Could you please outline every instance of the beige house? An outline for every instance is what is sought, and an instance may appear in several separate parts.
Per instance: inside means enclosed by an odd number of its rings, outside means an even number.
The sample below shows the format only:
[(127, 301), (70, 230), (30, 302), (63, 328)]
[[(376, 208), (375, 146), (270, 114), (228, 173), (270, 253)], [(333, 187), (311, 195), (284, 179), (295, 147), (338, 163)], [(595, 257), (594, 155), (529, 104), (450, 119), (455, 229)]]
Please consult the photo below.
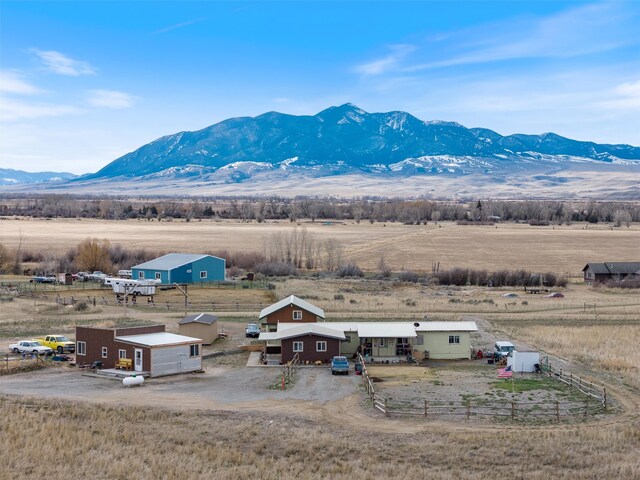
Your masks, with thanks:
[(436, 359), (467, 359), (471, 358), (471, 333), (478, 331), (476, 323), (472, 321), (459, 321), (455, 322), (435, 321), (415, 323), (416, 340), (413, 346), (415, 352), (421, 352), (425, 358)]
[(202, 339), (202, 343), (206, 345), (212, 344), (218, 337), (218, 327), (217, 323), (218, 317), (214, 315), (205, 313), (188, 315), (178, 323), (179, 334), (182, 335), (194, 337)]

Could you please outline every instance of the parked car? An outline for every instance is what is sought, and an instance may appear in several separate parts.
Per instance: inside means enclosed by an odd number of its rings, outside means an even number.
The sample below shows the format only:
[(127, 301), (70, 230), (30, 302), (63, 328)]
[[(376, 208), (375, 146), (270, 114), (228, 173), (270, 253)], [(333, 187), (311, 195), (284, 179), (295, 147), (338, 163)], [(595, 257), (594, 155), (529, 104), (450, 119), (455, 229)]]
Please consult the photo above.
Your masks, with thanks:
[(494, 357), (499, 358), (507, 357), (514, 349), (515, 351), (515, 346), (511, 342), (505, 341), (497, 341), (494, 346)]
[(40, 355), (45, 355), (52, 354), (53, 350), (40, 344), (40, 342), (32, 340), (23, 340), (9, 346), (9, 350), (15, 353), (32, 353)]
[(253, 323), (247, 325), (247, 327), (245, 331), (247, 339), (248, 338), (258, 338), (260, 334), (260, 329), (257, 324)]
[(35, 283), (55, 283), (56, 281), (56, 277), (42, 276), (34, 276), (30, 281), (30, 282)]
[(334, 356), (331, 363), (331, 371), (332, 375), (341, 374), (348, 375), (349, 369), (348, 359), (344, 356)]
[(551, 293), (545, 296), (544, 298), (564, 298), (564, 294), (563, 294), (559, 292), (553, 292), (555, 293)]

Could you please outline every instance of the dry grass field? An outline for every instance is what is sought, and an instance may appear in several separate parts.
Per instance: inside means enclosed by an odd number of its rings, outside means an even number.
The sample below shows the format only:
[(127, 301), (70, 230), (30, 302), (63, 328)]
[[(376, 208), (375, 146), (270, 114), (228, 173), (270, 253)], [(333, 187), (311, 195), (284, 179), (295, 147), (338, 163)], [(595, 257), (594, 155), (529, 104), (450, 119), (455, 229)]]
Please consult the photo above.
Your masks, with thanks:
[(410, 480), (435, 479), (476, 479), (480, 477), (507, 477), (533, 479), (640, 479), (640, 421), (632, 421), (564, 427), (511, 427), (465, 426), (462, 422), (421, 425), (415, 422), (384, 418), (350, 417), (348, 413), (325, 408), (322, 420), (294, 414), (201, 411), (181, 412), (156, 408), (116, 407), (78, 403), (51, 403), (6, 397), (0, 400), (3, 414), (0, 418), (0, 446), (3, 452), (2, 480), (18, 476), (42, 477), (51, 475), (51, 459), (55, 459), (55, 475), (63, 477), (113, 479), (139, 478), (240, 479), (306, 479), (401, 478)]
[[(190, 289), (191, 310), (215, 310), (240, 335), (245, 322), (256, 319), (260, 306), (294, 293), (325, 309), (328, 321), (414, 319), (448, 320), (475, 319), (488, 336), (476, 336), (473, 341), (486, 348), (488, 338), (501, 337), (539, 349), (567, 362), (571, 368), (609, 386), (621, 409), (598, 420), (555, 425), (468, 424), (381, 417), (362, 407), (364, 395), (355, 395), (340, 404), (294, 402), (273, 410), (247, 405), (240, 411), (198, 410), (49, 401), (24, 397), (0, 397), (0, 447), (4, 452), (0, 479), (13, 477), (18, 470), (33, 477), (51, 474), (47, 459), (56, 458), (56, 474), (105, 478), (240, 478), (289, 479), (354, 478), (461, 479), (503, 475), (532, 479), (640, 478), (640, 359), (636, 342), (640, 336), (640, 291), (589, 287), (579, 279), (582, 266), (588, 261), (637, 260), (640, 255), (640, 227), (614, 229), (604, 225), (546, 227), (506, 224), (490, 227), (443, 225), (326, 224), (318, 222), (304, 225), (319, 242), (332, 237), (343, 243), (347, 257), (373, 273), (377, 270), (380, 254), (391, 268), (430, 271), (432, 262), (440, 262), (440, 268), (462, 267), (551, 271), (572, 277), (561, 299), (548, 299), (516, 289), (473, 287), (436, 287), (381, 279), (292, 278), (271, 280), (276, 289)], [(1, 220), (0, 242), (12, 248), (22, 234), (25, 249), (62, 253), (88, 236), (109, 239), (112, 243), (156, 252), (225, 250), (261, 251), (268, 234), (296, 228), (291, 223), (243, 224), (238, 223), (69, 220)], [(182, 296), (176, 291), (160, 292), (154, 308), (144, 304), (132, 308), (98, 303), (81, 312), (55, 303), (56, 296), (101, 297), (104, 291), (57, 290), (0, 303), (0, 343), (50, 331), (72, 334), (75, 324), (105, 325), (145, 322), (166, 323), (171, 332), (184, 313)], [(418, 381), (425, 369), (398, 372), (402, 381)], [(515, 299), (501, 296), (510, 291), (519, 294)]]
[(640, 226), (616, 228), (606, 224), (535, 227), (523, 224), (498, 224), (494, 226), (460, 226), (450, 222), (417, 226), (394, 223), (383, 224), (322, 222), (304, 223), (298, 226), (289, 222), (247, 223), (211, 221), (193, 222), (151, 222), (143, 220), (117, 221), (55, 219), (5, 219), (0, 222), (0, 243), (13, 249), (22, 235), (24, 249), (62, 254), (88, 237), (105, 238), (111, 242), (129, 248), (144, 248), (151, 252), (164, 253), (173, 251), (198, 252), (226, 250), (230, 252), (264, 252), (264, 241), (273, 233), (290, 231), (295, 228), (306, 228), (318, 242), (334, 238), (345, 248), (345, 256), (366, 270), (373, 271), (378, 269), (379, 258), (383, 255), (388, 266), (395, 270), (431, 271), (433, 262), (440, 262), (440, 269), (459, 267), (482, 268), (492, 270), (521, 268), (532, 271), (551, 271), (571, 277), (580, 276), (582, 267), (589, 261), (631, 261), (639, 256)]

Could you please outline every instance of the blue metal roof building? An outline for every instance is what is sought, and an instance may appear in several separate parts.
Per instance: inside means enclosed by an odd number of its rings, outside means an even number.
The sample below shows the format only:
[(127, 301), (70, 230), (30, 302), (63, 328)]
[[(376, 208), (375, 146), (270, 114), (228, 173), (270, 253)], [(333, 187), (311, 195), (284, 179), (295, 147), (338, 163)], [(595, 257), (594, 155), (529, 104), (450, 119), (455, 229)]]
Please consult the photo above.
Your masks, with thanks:
[(225, 281), (225, 269), (226, 263), (225, 259), (203, 254), (193, 254), (171, 253), (136, 266), (132, 267), (132, 278), (138, 280), (153, 280), (158, 281), (163, 284), (182, 283), (189, 283)]

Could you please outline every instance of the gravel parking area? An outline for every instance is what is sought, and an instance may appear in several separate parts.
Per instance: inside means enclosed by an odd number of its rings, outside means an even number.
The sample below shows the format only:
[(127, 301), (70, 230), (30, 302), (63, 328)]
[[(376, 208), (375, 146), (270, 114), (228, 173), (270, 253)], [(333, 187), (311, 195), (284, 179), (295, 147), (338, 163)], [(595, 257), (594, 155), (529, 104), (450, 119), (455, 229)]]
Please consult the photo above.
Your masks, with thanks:
[(147, 379), (141, 387), (125, 388), (120, 381), (83, 375), (84, 371), (66, 366), (48, 368), (40, 371), (3, 377), (0, 383), (0, 394), (28, 396), (51, 399), (74, 400), (143, 405), (164, 405), (177, 408), (259, 408), (263, 405), (291, 401), (312, 402), (322, 404), (343, 399), (356, 393), (359, 377), (353, 374), (346, 376), (332, 376), (329, 367), (299, 368), (293, 384), (284, 391), (279, 389), (282, 370), (278, 368), (242, 368), (205, 361), (204, 365), (205, 373)]

